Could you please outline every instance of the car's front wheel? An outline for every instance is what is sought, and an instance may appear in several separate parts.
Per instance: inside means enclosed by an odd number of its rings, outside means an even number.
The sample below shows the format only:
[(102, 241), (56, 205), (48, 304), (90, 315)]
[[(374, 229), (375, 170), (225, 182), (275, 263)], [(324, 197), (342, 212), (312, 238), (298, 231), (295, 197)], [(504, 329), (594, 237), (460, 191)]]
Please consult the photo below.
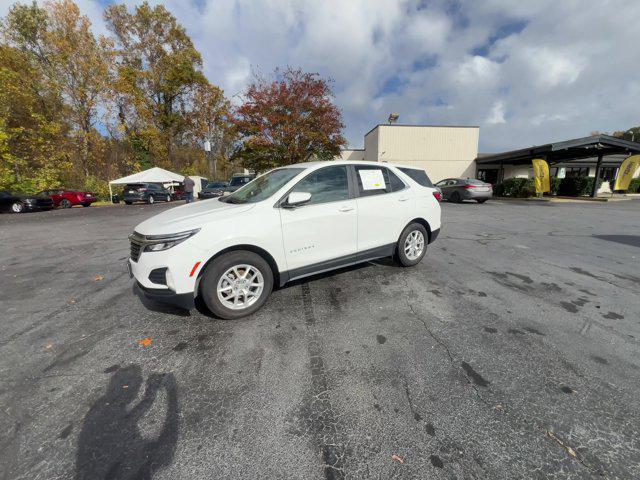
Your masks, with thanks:
[(273, 288), (273, 273), (268, 263), (258, 254), (248, 251), (232, 251), (220, 256), (207, 267), (203, 275), (200, 285), (200, 293), (205, 303), (214, 315), (224, 319), (237, 319), (251, 314), (258, 310), (265, 303)]
[(132, 205), (133, 202), (129, 201), (126, 201), (126, 199), (124, 203), (127, 205)]
[(67, 199), (62, 199), (60, 203), (60, 207), (63, 208), (71, 208), (72, 206), (71, 202)]
[(402, 232), (398, 241), (397, 248), (397, 258), (400, 264), (406, 267), (415, 265), (420, 262), (426, 253), (428, 236), (426, 229), (421, 223), (410, 223)]
[(171, 197), (170, 195), (166, 195), (165, 201), (168, 203), (169, 202), (171, 202)]
[(20, 202), (14, 202), (11, 206), (11, 211), (14, 213), (23, 213), (25, 210), (24, 204)]
[(150, 195), (147, 200), (148, 204), (154, 204), (155, 202), (154, 196), (152, 195)]

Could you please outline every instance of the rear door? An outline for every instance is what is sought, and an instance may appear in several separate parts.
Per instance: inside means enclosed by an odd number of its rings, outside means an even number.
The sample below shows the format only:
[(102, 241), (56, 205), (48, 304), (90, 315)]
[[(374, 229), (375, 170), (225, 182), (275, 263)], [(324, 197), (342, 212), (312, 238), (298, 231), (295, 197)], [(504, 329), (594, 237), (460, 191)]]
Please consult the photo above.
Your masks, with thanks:
[(310, 173), (296, 184), (292, 190), (296, 192), (307, 192), (311, 194), (311, 200), (306, 204), (293, 208), (279, 207), (286, 260), (290, 276), (294, 278), (329, 269), (355, 262), (357, 247), (357, 206), (349, 176), (349, 167), (345, 165), (335, 165), (321, 168)]
[(403, 227), (405, 226), (414, 210), (409, 188), (394, 172), (385, 166), (361, 165), (354, 165), (354, 183), (356, 183), (358, 212), (358, 259), (374, 258), (391, 254)]

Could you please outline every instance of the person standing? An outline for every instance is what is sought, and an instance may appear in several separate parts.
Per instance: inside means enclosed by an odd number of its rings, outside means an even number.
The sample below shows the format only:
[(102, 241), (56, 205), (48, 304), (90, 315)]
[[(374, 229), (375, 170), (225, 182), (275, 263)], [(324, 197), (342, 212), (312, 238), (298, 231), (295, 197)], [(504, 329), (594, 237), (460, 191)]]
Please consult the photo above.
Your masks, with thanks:
[(184, 180), (184, 189), (185, 193), (186, 203), (192, 203), (194, 200), (194, 187), (195, 183), (191, 178), (187, 176)]

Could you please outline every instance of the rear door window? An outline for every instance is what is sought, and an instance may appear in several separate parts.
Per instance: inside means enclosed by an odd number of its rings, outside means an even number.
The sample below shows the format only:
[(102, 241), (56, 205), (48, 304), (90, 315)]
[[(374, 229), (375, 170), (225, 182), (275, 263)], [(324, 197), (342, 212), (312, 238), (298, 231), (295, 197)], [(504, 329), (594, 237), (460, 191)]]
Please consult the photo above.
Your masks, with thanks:
[(358, 187), (358, 194), (362, 197), (394, 192), (394, 187), (400, 190), (406, 187), (404, 183), (386, 167), (370, 166), (355, 166), (356, 175)]

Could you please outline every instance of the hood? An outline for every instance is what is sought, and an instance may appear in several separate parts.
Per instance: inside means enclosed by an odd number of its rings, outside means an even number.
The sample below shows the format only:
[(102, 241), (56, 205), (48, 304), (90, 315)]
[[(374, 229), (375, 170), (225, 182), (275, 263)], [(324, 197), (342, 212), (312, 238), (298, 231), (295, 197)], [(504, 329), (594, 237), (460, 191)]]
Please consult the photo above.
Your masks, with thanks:
[(218, 199), (210, 199), (184, 205), (165, 211), (146, 220), (135, 227), (135, 231), (144, 235), (156, 235), (177, 233), (197, 228), (201, 228), (207, 224), (222, 220), (253, 208), (255, 204), (231, 204), (218, 201)]

